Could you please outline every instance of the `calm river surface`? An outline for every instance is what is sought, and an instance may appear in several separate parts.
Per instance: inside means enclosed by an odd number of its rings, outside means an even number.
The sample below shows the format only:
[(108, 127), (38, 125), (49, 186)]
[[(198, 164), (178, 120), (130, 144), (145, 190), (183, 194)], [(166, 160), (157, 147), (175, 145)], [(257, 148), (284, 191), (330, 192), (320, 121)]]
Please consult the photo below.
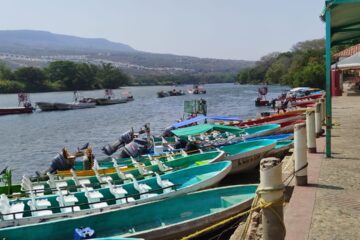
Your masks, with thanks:
[[(184, 100), (204, 98), (208, 102), (208, 115), (236, 115), (244, 119), (256, 117), (261, 112), (269, 110), (265, 108), (255, 108), (254, 101), (257, 96), (257, 88), (260, 86), (250, 85), (218, 84), (205, 85), (207, 95), (190, 95), (162, 98), (157, 98), (156, 92), (160, 90), (172, 90), (170, 86), (131, 87), (125, 88), (133, 93), (135, 100), (129, 103), (107, 106), (100, 106), (96, 108), (66, 111), (42, 112), (38, 110), (32, 114), (0, 116), (0, 172), (3, 167), (8, 166), (13, 170), (14, 180), (18, 181), (23, 174), (33, 175), (36, 170), (42, 170), (48, 167), (52, 158), (63, 147), (67, 147), (71, 152), (86, 142), (90, 142), (98, 159), (105, 157), (100, 150), (102, 146), (113, 141), (118, 138), (120, 134), (132, 127), (137, 131), (145, 123), (150, 123), (153, 134), (160, 134), (164, 128), (183, 116), (183, 104)], [(73, 97), (73, 92), (58, 92), (54, 93), (37, 93), (30, 96), (33, 104), (38, 101), (71, 102)], [(0, 94), (0, 106), (17, 106), (17, 94)], [(277, 86), (269, 86), (268, 99), (278, 96), (287, 87)], [(86, 97), (103, 97), (103, 90), (96, 91), (82, 91), (81, 94)], [(192, 86), (181, 86), (176, 89), (188, 89)], [(119, 96), (122, 90), (114, 90), (115, 94)]]

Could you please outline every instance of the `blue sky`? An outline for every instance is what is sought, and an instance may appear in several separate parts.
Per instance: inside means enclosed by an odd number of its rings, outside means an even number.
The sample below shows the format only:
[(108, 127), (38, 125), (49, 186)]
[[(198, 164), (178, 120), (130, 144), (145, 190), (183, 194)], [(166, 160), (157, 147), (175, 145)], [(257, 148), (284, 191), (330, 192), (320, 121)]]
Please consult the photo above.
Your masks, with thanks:
[(26, 29), (47, 31), (64, 34), (86, 37), (106, 38), (112, 41), (125, 43), (139, 50), (157, 53), (168, 53), (201, 57), (232, 59), (258, 60), (262, 56), (275, 51), (288, 51), (296, 42), (324, 37), (324, 24), (320, 21), (319, 16), (324, 4), (324, 0), (209, 0), (0, 0), (1, 5), (0, 24), (0, 30)]

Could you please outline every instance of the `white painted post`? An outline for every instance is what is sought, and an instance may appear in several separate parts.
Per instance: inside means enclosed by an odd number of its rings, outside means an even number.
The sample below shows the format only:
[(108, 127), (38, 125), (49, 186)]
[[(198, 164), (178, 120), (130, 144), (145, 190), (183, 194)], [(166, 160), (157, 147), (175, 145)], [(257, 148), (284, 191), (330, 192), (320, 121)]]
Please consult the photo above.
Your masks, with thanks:
[(322, 129), (321, 108), (321, 103), (317, 103), (315, 106), (315, 127), (316, 137), (320, 137), (322, 134)]
[(283, 240), (285, 237), (285, 230), (282, 223), (283, 221), (283, 206), (284, 190), (284, 186), (282, 182), (282, 163), (280, 159), (272, 157), (261, 159), (260, 168), (260, 184), (258, 188), (258, 193), (260, 194), (260, 198), (268, 202), (272, 202), (271, 208), (264, 208), (262, 212), (263, 236), (263, 240)]
[(316, 143), (315, 124), (315, 112), (313, 108), (308, 108), (306, 112), (306, 122), (307, 140), (307, 145), (309, 153), (316, 153)]
[(307, 165), (306, 136), (306, 125), (303, 123), (300, 124), (296, 124), (294, 128), (294, 145), (295, 169), (295, 173), (296, 185), (298, 186), (302, 186), (307, 185), (307, 167), (303, 167)]

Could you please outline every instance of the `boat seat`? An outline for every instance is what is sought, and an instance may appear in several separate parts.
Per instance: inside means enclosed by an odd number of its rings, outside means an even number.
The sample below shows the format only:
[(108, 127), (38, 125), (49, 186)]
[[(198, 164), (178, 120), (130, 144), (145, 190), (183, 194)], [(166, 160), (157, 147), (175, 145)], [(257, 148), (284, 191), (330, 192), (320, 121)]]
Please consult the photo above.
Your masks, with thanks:
[[(25, 205), (23, 202), (13, 203), (15, 204), (10, 204), (9, 200), (5, 194), (1, 194), (0, 197), (0, 213), (2, 214), (6, 214), (20, 212), (16, 214), (15, 215), (15, 219), (19, 219), (23, 218), (23, 214), (22, 212), (24, 211)], [(14, 219), (14, 215), (3, 215), (3, 220), (12, 220)], [(1, 221), (1, 217), (0, 219)]]
[[(84, 186), (92, 184), (90, 180), (85, 178), (83, 179), (79, 179), (77, 175), (76, 176), (76, 172), (72, 169), (70, 169), (70, 171), (72, 175), (72, 177), (74, 181), (77, 186)], [(78, 191), (84, 192), (84, 188), (82, 187), (81, 187), (77, 189), (79, 190)], [(88, 187), (86, 188), (90, 191), (94, 189), (92, 187)]]
[(29, 178), (28, 178), (24, 175), (22, 178), (21, 185), (21, 189), (24, 191), (34, 191), (36, 196), (42, 196), (44, 195), (44, 191), (45, 187), (43, 184), (33, 184), (33, 182), (31, 182)]
[(95, 166), (91, 169), (93, 170), (98, 181), (101, 185), (102, 187), (106, 186), (103, 184), (106, 183), (109, 181), (113, 181), (113, 179), (109, 176), (101, 176), (98, 171), (98, 167), (97, 169)]
[[(45, 199), (35, 199), (35, 195), (31, 192), (31, 200), (28, 201), (27, 204), (33, 212), (32, 211), (32, 216), (35, 217), (50, 215), (54, 213), (50, 210), (46, 210), (47, 208), (51, 206), (51, 204), (49, 200)], [(40, 211), (34, 211), (36, 210), (42, 210)]]
[(184, 157), (188, 156), (188, 154), (186, 153), (187, 152), (182, 149), (181, 151), (181, 155)]
[[(60, 206), (66, 208), (61, 208), (61, 212), (64, 213), (70, 213), (74, 211), (80, 211), (80, 207), (78, 206), (74, 206), (78, 201), (78, 199), (73, 195), (63, 195), (63, 194), (59, 187), (57, 187), (57, 192), (58, 196), (56, 199), (59, 203)], [(75, 207), (72, 207), (73, 206)]]
[(160, 174), (155, 173), (156, 177), (157, 184), (162, 188), (164, 188), (163, 191), (163, 193), (168, 193), (174, 191), (171, 187), (175, 185), (170, 181), (168, 180), (162, 180), (160, 176), (158, 175)]
[(61, 188), (66, 188), (68, 187), (68, 183), (65, 181), (56, 181), (53, 174), (52, 174), (48, 172), (47, 174), (49, 178), (50, 179), (46, 182), (49, 184), (50, 188), (56, 188), (57, 190), (58, 186), (61, 190), (63, 194), (67, 194), (68, 192), (68, 190), (64, 189)]
[(155, 159), (149, 154), (147, 154), (147, 156), (152, 166), (153, 165), (157, 165), (156, 157)]
[(145, 177), (150, 176), (154, 173), (153, 172), (149, 170), (147, 170), (145, 166), (137, 161), (132, 157), (130, 156), (132, 162), (136, 167), (140, 174)]
[(125, 183), (127, 182), (131, 182), (131, 179), (135, 177), (131, 174), (126, 174), (123, 172), (122, 172), (115, 159), (113, 157), (112, 159), (113, 165), (117, 173), (117, 174), (121, 180)]
[[(128, 192), (121, 186), (115, 186), (109, 181), (107, 181), (108, 186), (111, 193), (112, 194), (113, 194), (116, 199), (117, 197), (116, 204), (122, 204), (127, 203), (126, 199), (124, 198), (125, 196)], [(117, 199), (120, 198), (122, 199)]]
[(146, 184), (142, 184), (142, 183), (139, 184), (135, 178), (131, 179), (133, 180), (133, 185), (135, 189), (136, 190), (141, 194), (140, 197), (141, 199), (146, 198), (157, 196), (159, 194), (153, 193), (146, 193), (150, 191), (152, 188)]
[(160, 171), (163, 172), (167, 172), (172, 170), (172, 168), (167, 166), (168, 165), (166, 165), (161, 161), (158, 159), (156, 159), (156, 161), (158, 165)]
[(174, 160), (173, 155), (172, 157), (169, 153), (165, 153), (167, 160), (170, 161)]
[(100, 202), (103, 197), (102, 193), (98, 191), (94, 190), (90, 190), (84, 185), (82, 185), (82, 189), (83, 188), (85, 192), (85, 196), (87, 197), (89, 203), (95, 203), (93, 204), (89, 204), (90, 208), (100, 208), (108, 206), (109, 205), (105, 202)]

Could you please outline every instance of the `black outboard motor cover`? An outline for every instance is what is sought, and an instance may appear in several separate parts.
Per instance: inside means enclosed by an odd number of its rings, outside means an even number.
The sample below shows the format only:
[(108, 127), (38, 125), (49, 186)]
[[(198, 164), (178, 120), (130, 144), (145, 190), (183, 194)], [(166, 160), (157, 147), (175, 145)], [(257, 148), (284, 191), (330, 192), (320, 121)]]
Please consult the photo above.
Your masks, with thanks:
[(105, 145), (102, 149), (102, 150), (105, 154), (109, 156), (116, 152), (120, 147), (131, 142), (133, 140), (134, 134), (133, 130), (129, 130), (121, 135), (119, 139), (114, 142), (115, 143)]
[(176, 149), (184, 149), (186, 147), (187, 143), (187, 141), (182, 139), (179, 139), (179, 140), (175, 142), (174, 147)]
[(140, 155), (145, 153), (148, 149), (148, 144), (147, 140), (142, 139), (138, 138), (135, 138), (133, 141), (127, 144), (122, 148), (121, 149), (120, 154), (120, 158), (126, 158), (131, 156), (132, 157), (136, 157)]

